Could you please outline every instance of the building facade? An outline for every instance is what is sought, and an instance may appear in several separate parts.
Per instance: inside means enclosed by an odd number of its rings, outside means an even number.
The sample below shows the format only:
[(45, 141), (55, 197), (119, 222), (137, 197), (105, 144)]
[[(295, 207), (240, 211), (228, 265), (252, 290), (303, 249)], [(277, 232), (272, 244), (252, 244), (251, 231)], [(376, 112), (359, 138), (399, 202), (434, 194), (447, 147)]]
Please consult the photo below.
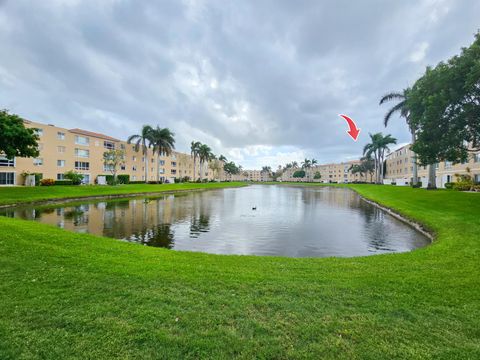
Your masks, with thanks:
[[(297, 178), (293, 177), (294, 173), (303, 169), (297, 168), (290, 168), (285, 170), (280, 178), (281, 181), (286, 182), (310, 182), (333, 183), (369, 182), (372, 182), (372, 176), (363, 174), (355, 173), (355, 174), (350, 170), (352, 165), (360, 164), (361, 160), (355, 160), (351, 161), (317, 165), (307, 169), (304, 169), (306, 174), (304, 178)], [(317, 174), (321, 176), (319, 177), (315, 178)]]
[[(411, 144), (408, 144), (392, 152), (386, 156), (384, 183), (389, 184), (394, 183), (401, 186), (409, 185), (413, 180), (413, 153), (410, 149)], [(471, 154), (468, 162), (456, 164), (446, 161), (436, 164), (436, 186), (440, 188), (444, 188), (446, 183), (455, 182), (457, 178), (456, 174), (468, 174), (468, 169), (475, 182), (480, 182), (480, 152)], [(428, 186), (428, 169), (424, 166), (418, 166), (418, 178), (422, 183), (422, 187)]]
[[(134, 145), (109, 136), (80, 129), (67, 129), (48, 124), (43, 124), (25, 120), (25, 127), (37, 129), (39, 149), (40, 155), (36, 158), (16, 158), (11, 161), (0, 155), (0, 185), (24, 185), (24, 173), (38, 173), (44, 179), (64, 180), (64, 173), (71, 170), (83, 174), (83, 184), (94, 184), (98, 176), (112, 174), (104, 164), (103, 157), (104, 152), (113, 149), (122, 149), (125, 154), (124, 164), (118, 169), (117, 174), (128, 174), (131, 181), (164, 181), (173, 182), (177, 179), (187, 177), (193, 180), (194, 172), (194, 165), (192, 157), (188, 154), (175, 151), (169, 156), (161, 154), (154, 154), (150, 148), (145, 155), (142, 150), (136, 151)], [(213, 170), (209, 164), (200, 165), (197, 160), (196, 165), (196, 179), (201, 178), (211, 180), (220, 179), (221, 172)]]

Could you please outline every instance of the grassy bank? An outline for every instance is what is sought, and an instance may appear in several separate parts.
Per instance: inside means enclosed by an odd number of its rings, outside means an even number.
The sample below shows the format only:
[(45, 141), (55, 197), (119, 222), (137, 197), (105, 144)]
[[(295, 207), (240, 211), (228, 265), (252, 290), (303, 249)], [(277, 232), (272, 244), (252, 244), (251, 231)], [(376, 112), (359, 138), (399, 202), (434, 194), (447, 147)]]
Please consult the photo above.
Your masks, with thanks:
[(104, 238), (71, 233), (42, 224), (0, 217), (0, 358), (56, 358), (123, 358), (147, 359), (170, 358), (302, 358), (387, 359), (400, 358), (471, 359), (480, 358), (480, 195), (447, 191), (429, 191), (391, 186), (351, 185), (359, 193), (424, 223), (437, 234), (437, 240), (430, 246), (410, 253), (354, 258), (300, 259), (242, 256), (219, 256), (151, 248)]
[(96, 185), (86, 186), (56, 186), (24, 187), (0, 187), (0, 205), (14, 204), (28, 202), (33, 202), (45, 200), (77, 198), (93, 196), (123, 195), (128, 194), (136, 194), (173, 191), (180, 191), (200, 189), (214, 189), (239, 186), (244, 186), (244, 183), (236, 182), (225, 182), (223, 183), (191, 183), (169, 184), (133, 184), (113, 186), (100, 186)]

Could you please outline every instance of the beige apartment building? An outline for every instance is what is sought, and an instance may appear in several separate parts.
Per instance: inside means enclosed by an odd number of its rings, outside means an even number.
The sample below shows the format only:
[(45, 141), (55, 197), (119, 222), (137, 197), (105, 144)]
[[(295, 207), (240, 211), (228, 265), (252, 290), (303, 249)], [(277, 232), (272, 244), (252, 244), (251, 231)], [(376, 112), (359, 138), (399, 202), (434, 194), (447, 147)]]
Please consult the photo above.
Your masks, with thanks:
[(243, 170), (238, 174), (232, 175), (228, 177), (228, 180), (233, 181), (242, 181), (261, 182), (265, 182), (272, 181), (273, 179), (270, 174), (266, 172), (262, 172), (261, 170)]
[[(41, 173), (43, 179), (63, 180), (65, 172), (72, 170), (82, 174), (84, 184), (94, 184), (99, 175), (107, 175), (112, 173), (104, 165), (103, 156), (104, 152), (113, 149), (121, 149), (125, 151), (125, 158), (124, 165), (118, 170), (118, 174), (129, 174), (131, 181), (154, 181), (158, 180), (172, 182), (176, 179), (188, 176), (192, 180), (194, 175), (193, 160), (190, 155), (174, 151), (170, 156), (154, 154), (149, 150), (146, 157), (139, 151), (135, 151), (134, 145), (106, 135), (79, 129), (67, 129), (48, 124), (43, 124), (25, 120), (25, 127), (38, 129), (40, 155), (36, 158), (16, 158), (11, 161), (0, 155), (0, 185), (24, 185), (24, 173)], [(204, 164), (202, 170), (197, 161), (196, 172), (199, 179), (201, 170), (204, 179), (220, 179), (222, 172), (212, 170), (209, 164)]]
[[(401, 186), (409, 185), (413, 179), (413, 153), (410, 149), (411, 144), (408, 144), (392, 152), (386, 156), (386, 166), (384, 180), (385, 184), (395, 183)], [(447, 161), (436, 164), (436, 186), (440, 188), (444, 188), (446, 183), (457, 181), (455, 174), (467, 174), (467, 168), (470, 169), (470, 173), (476, 182), (480, 182), (480, 152), (471, 155), (468, 162), (456, 164)], [(422, 183), (422, 187), (428, 186), (428, 168), (423, 166), (418, 166), (418, 175), (419, 179)]]
[[(350, 169), (353, 164), (360, 164), (360, 160), (354, 160), (345, 162), (317, 165), (305, 170), (307, 175), (303, 178), (294, 178), (293, 174), (297, 171), (302, 169), (297, 168), (293, 169), (294, 168), (286, 169), (280, 178), (281, 181), (306, 182), (338, 183), (365, 182), (372, 182), (371, 176), (367, 175), (353, 174)], [(320, 179), (314, 179), (316, 172), (320, 173)]]

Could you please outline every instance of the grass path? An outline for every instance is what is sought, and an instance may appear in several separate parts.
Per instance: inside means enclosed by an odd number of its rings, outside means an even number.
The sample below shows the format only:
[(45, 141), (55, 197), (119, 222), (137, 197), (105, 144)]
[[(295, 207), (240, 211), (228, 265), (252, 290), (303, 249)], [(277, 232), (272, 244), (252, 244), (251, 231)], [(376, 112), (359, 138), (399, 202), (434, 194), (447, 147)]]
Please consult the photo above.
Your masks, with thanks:
[[(172, 251), (139, 246), (110, 239), (67, 232), (47, 225), (0, 217), (0, 359), (81, 359), (235, 358), (396, 359), (480, 359), (480, 195), (447, 191), (428, 191), (403, 187), (364, 185), (349, 185), (364, 196), (381, 203), (423, 223), (436, 233), (437, 239), (431, 246), (408, 253), (352, 258), (301, 259), (245, 256), (224, 256)], [(0, 198), (11, 196), (0, 191)]]

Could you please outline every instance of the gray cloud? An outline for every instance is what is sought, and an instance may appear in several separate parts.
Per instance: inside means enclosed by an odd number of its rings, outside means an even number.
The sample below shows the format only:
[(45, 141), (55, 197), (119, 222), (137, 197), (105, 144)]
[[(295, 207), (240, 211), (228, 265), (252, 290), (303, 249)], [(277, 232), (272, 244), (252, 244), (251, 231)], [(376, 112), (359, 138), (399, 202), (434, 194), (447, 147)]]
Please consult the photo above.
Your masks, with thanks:
[[(169, 127), (177, 133), (178, 149), (186, 151), (192, 139), (208, 142), (215, 150), (241, 162), (247, 167), (261, 167), (266, 160), (273, 166), (305, 156), (313, 156), (323, 162), (344, 160), (359, 156), (368, 132), (383, 131), (382, 120), (385, 109), (378, 106), (379, 96), (388, 91), (401, 89), (412, 84), (428, 64), (434, 64), (459, 52), (460, 47), (470, 44), (478, 26), (479, 2), (475, 0), (373, 1), (245, 1), (241, 2), (178, 0), (156, 2), (120, 1), (56, 0), (37, 2), (7, 0), (0, 3), (0, 43), (2, 50), (0, 61), (0, 105), (33, 120), (69, 127), (81, 127), (125, 138), (145, 123)], [(362, 130), (358, 143), (353, 143), (345, 134), (346, 124), (337, 116), (345, 112), (357, 121)], [(403, 142), (408, 141), (408, 132), (400, 119), (386, 130)]]

